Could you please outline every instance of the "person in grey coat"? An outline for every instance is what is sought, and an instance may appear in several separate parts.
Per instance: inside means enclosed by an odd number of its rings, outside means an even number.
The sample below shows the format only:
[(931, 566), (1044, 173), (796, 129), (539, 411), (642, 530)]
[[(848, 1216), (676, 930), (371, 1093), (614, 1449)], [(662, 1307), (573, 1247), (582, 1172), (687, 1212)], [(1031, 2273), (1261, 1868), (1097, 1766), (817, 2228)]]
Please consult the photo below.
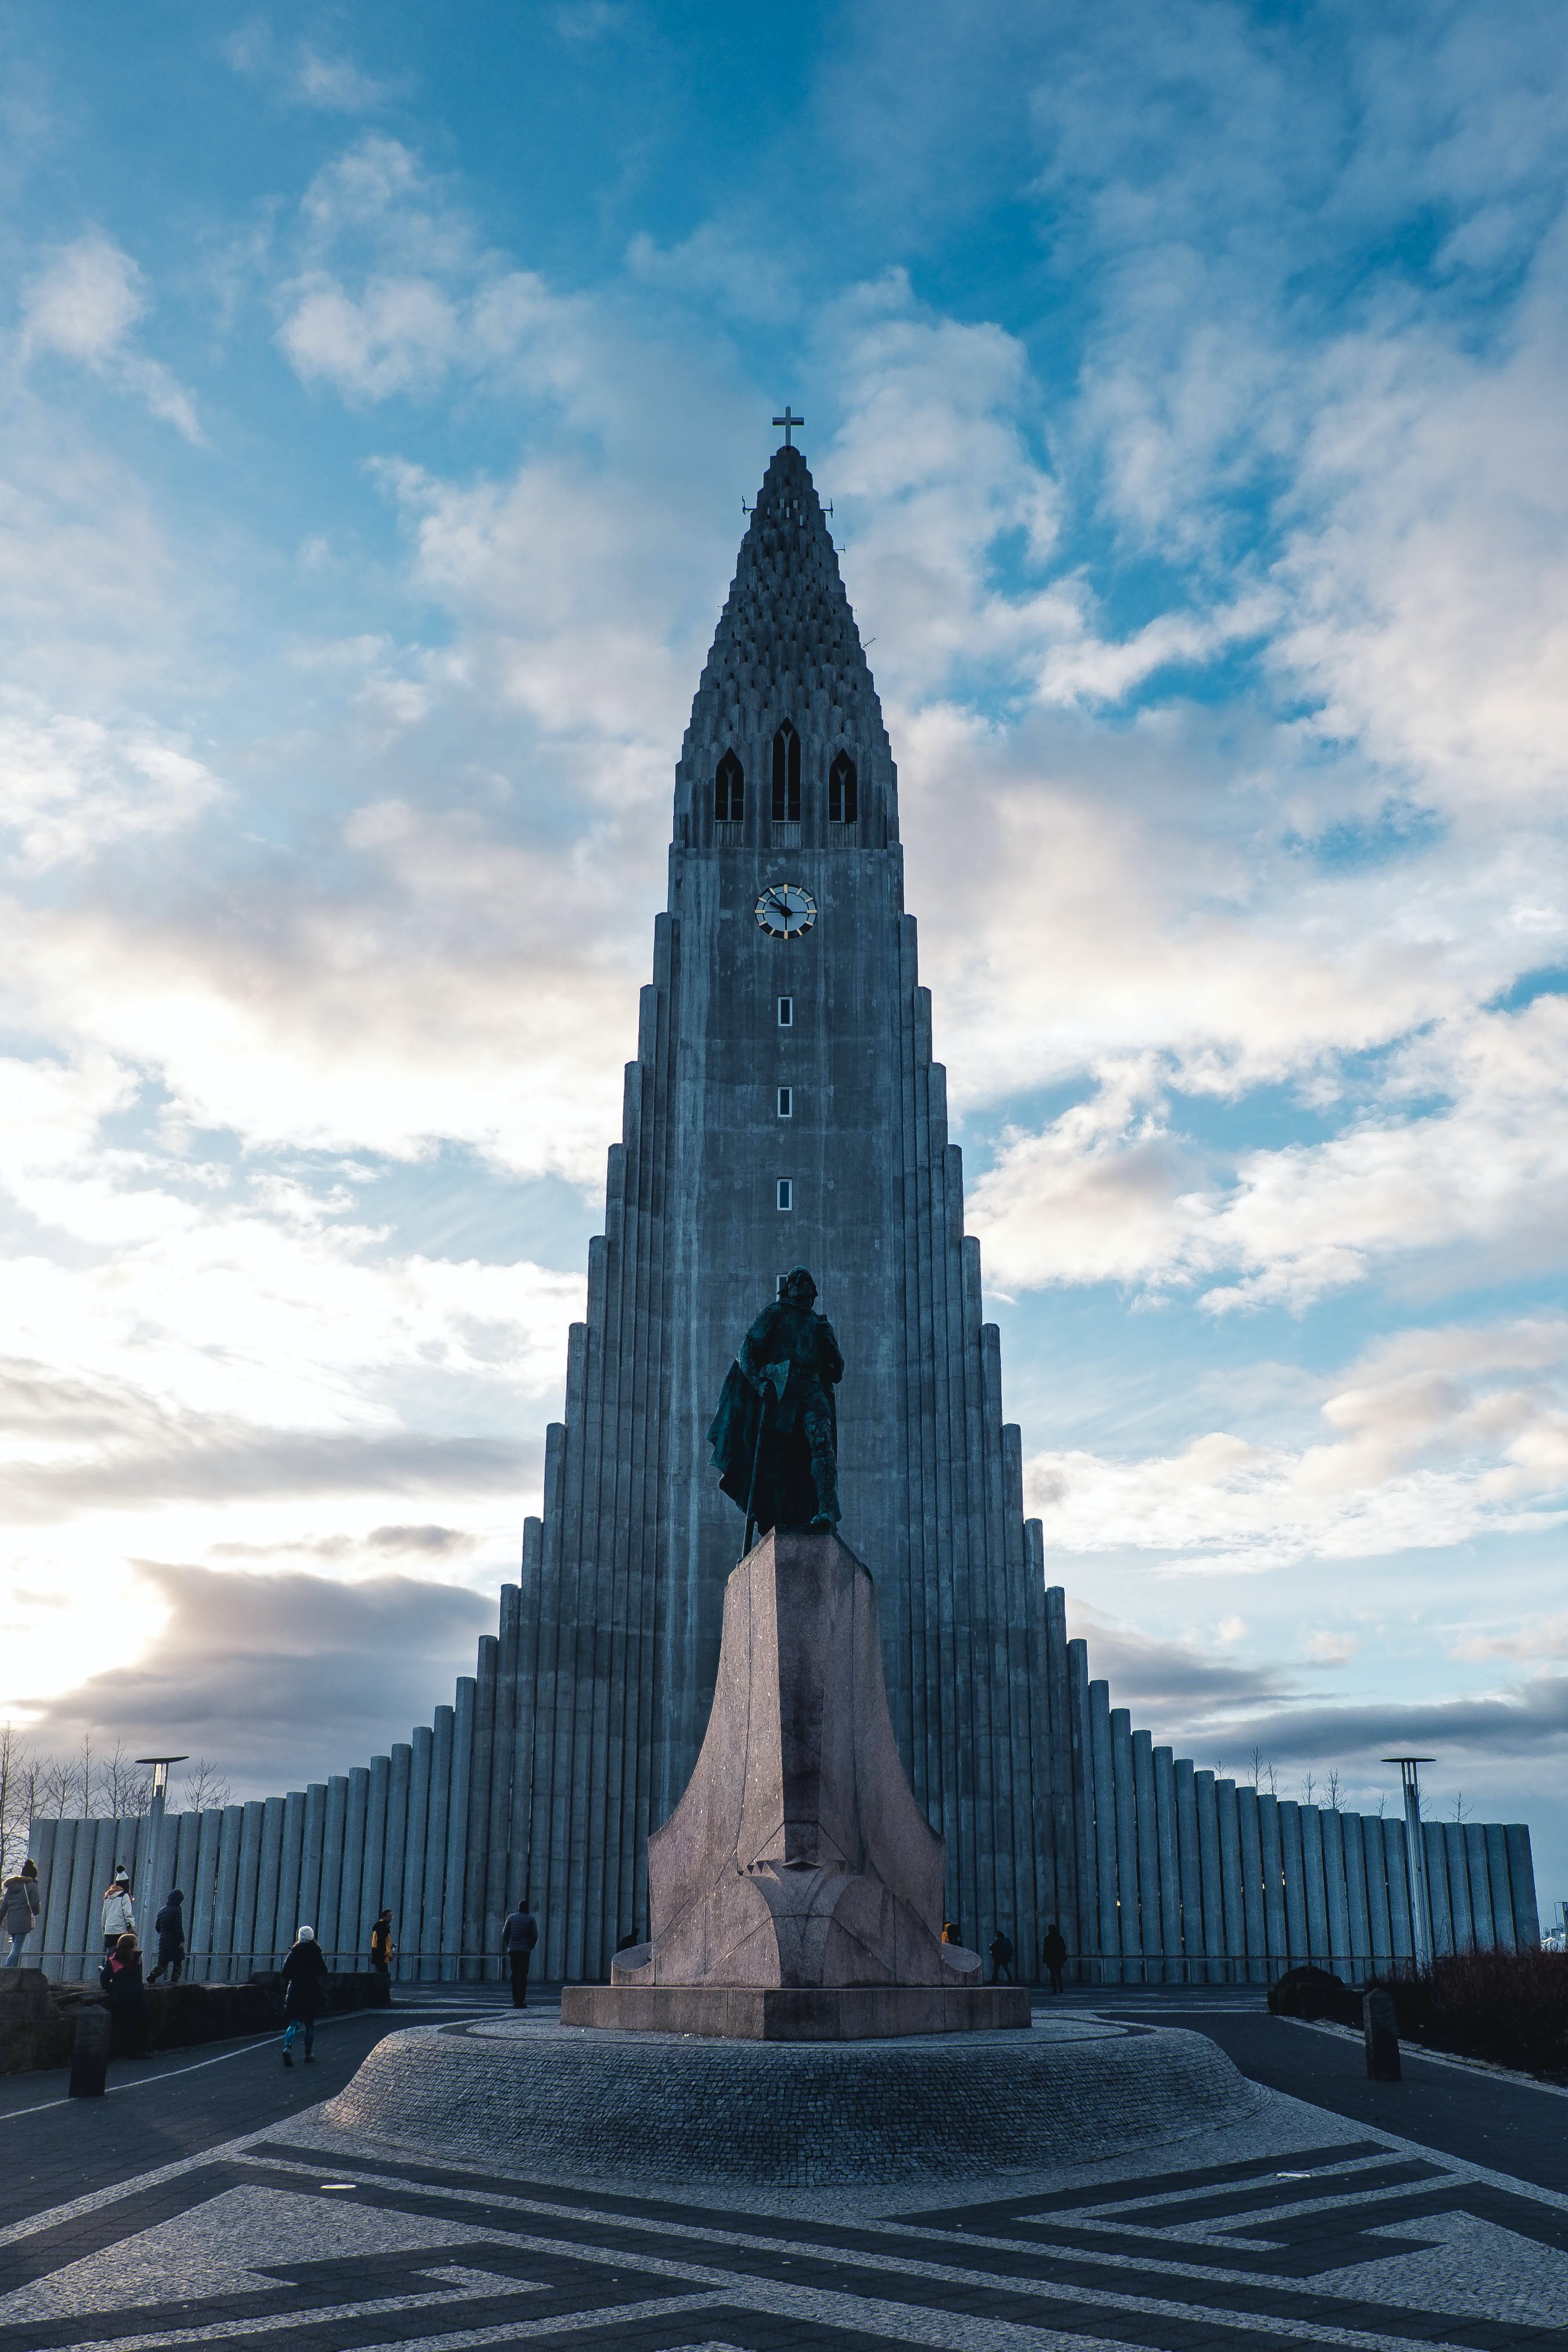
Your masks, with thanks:
[(157, 1939), (157, 1963), (146, 1979), (149, 1984), (154, 1983), (167, 1971), (171, 1984), (178, 1984), (182, 1977), (186, 1949), (183, 1891), (174, 1888), (169, 1892), (164, 1905), (156, 1915), (154, 1925)]
[(40, 1913), (40, 1897), (36, 1864), (29, 1857), (16, 1874), (6, 1877), (0, 1891), (0, 1929), (10, 1937), (10, 1948), (4, 1965), (7, 1968), (21, 1966), (24, 1946)]
[(509, 1966), (513, 2007), (521, 2009), (527, 2006), (527, 1989), (531, 1956), (539, 1937), (538, 1924), (528, 1906), (526, 1892), (518, 1906), (507, 1917), (503, 1925), (502, 1950)]

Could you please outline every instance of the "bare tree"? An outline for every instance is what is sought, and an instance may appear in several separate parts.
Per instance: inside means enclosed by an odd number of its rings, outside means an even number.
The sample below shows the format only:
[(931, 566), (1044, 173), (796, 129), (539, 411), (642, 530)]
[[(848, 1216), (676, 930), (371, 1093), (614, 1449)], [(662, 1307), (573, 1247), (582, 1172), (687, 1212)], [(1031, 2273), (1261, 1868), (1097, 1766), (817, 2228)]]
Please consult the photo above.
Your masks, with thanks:
[[(26, 1835), (26, 1822), (18, 1822), (18, 1783), (25, 1766), (26, 1743), (8, 1719), (0, 1729), (0, 1871), (9, 1872), (12, 1867), (12, 1851), (19, 1837), (24, 1853)], [(18, 1866), (22, 1857), (19, 1852), (16, 1857)]]
[(38, 1816), (64, 1819), (72, 1811), (75, 1786), (75, 1769), (73, 1760), (52, 1756), (39, 1759), (36, 1809)]
[(1308, 1806), (1311, 1806), (1314, 1801), (1315, 1778), (1310, 1771), (1303, 1776), (1303, 1801)]
[(142, 1816), (150, 1810), (152, 1795), (152, 1769), (137, 1763), (127, 1752), (122, 1740), (117, 1738), (108, 1760), (99, 1768), (99, 1791), (105, 1816), (118, 1820)]
[(1456, 1790), (1453, 1801), (1452, 1817), (1456, 1823), (1461, 1823), (1471, 1817), (1474, 1809), (1473, 1802), (1468, 1802), (1464, 1798), (1462, 1790)]
[(1327, 1790), (1326, 1801), (1327, 1808), (1337, 1812), (1343, 1811), (1342, 1794), (1341, 1778), (1337, 1769), (1331, 1769), (1327, 1776)]
[(232, 1787), (218, 1767), (204, 1758), (195, 1758), (184, 1780), (182, 1810), (195, 1811), (223, 1809), (232, 1801)]
[(0, 1866), (7, 1872), (19, 1867), (28, 1850), (32, 1822), (47, 1810), (42, 1796), (47, 1769), (26, 1736), (8, 1722), (0, 1728)]

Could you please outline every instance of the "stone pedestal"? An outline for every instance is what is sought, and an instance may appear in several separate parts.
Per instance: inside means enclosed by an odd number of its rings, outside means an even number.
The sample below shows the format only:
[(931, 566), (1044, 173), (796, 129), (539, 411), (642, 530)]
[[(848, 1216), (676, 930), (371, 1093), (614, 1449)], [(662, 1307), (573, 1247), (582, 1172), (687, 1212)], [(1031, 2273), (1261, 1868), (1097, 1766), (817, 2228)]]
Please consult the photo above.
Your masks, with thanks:
[(715, 1699), (697, 1767), (678, 1808), (648, 1843), (650, 1942), (616, 1957), (609, 1987), (566, 1987), (563, 2023), (761, 2039), (849, 2039), (1029, 2025), (1030, 2002), (1024, 1988), (984, 1988), (977, 1953), (941, 1943), (943, 1842), (924, 1818), (904, 1776), (887, 1706), (875, 1589), (869, 1573), (831, 1529), (769, 1532), (728, 1579)]

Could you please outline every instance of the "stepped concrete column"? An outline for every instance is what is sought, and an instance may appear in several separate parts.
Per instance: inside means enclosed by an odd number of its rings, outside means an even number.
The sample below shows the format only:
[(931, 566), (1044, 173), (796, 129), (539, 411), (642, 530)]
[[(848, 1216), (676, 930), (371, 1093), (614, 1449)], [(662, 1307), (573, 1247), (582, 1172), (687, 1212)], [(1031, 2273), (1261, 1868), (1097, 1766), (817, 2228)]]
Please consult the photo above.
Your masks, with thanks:
[(442, 1916), (455, 1709), (440, 1706), (434, 1710), (429, 1805), (427, 1817), (421, 1926), (421, 1977), (438, 1978), (442, 1975)]
[(1363, 1846), (1371, 1947), (1375, 1966), (1385, 1967), (1393, 1956), (1393, 1937), (1390, 1912), (1386, 1853), (1382, 1820), (1375, 1816), (1363, 1817)]
[(1300, 1819), (1303, 1860), (1308, 1957), (1314, 1965), (1328, 1966), (1328, 1935), (1325, 1870), (1321, 1810), (1310, 1804), (1301, 1807)]
[(394, 1899), (398, 1902), (398, 1958), (395, 1972), (400, 1979), (417, 1979), (422, 1972), (419, 1956), (423, 1948), (423, 1901), (433, 1743), (430, 1727), (416, 1727), (411, 1738), (407, 1815), (401, 1890)]
[(1508, 1862), (1515, 1942), (1518, 1948), (1530, 1949), (1540, 1948), (1540, 1929), (1529, 1826), (1521, 1823), (1504, 1824), (1505, 1849)]
[(276, 1795), (264, 1801), (253, 1942), (256, 1948), (254, 1969), (268, 1969), (278, 1965), (281, 1956), (279, 1945), (279, 1908), (285, 1799)]
[(47, 1972), (53, 1978), (61, 1979), (68, 1973), (64, 1959), (67, 1921), (79, 1824), (72, 1819), (61, 1819), (53, 1823), (54, 1835), (51, 1843), (49, 1873), (45, 1881), (46, 1891), (42, 1949)]
[(352, 1969), (357, 1968), (365, 1948), (368, 1932), (362, 1916), (363, 1896), (374, 1893), (374, 1886), (366, 1885), (365, 1867), (368, 1822), (369, 1767), (353, 1767), (349, 1770), (344, 1828), (343, 1858), (334, 1941), (342, 1959), (341, 1964)]
[(1177, 1759), (1173, 1766), (1182, 1912), (1182, 1983), (1202, 1982), (1206, 1972), (1200, 1957), (1205, 1950), (1203, 1921), (1201, 1851), (1194, 1762), (1189, 1759)]
[(262, 1801), (248, 1801), (244, 1804), (233, 1930), (234, 1976), (243, 1981), (260, 1963), (256, 1956), (258, 1911), (262, 1843), (266, 1808)]
[(1164, 1956), (1161, 1974), (1163, 1980), (1174, 1983), (1183, 1980), (1181, 1922), (1181, 1892), (1176, 1799), (1173, 1751), (1168, 1746), (1153, 1748), (1152, 1760), (1154, 1787), (1161, 1946)]
[(1225, 1981), (1245, 1980), (1246, 1932), (1242, 1879), (1242, 1859), (1237, 1786), (1233, 1779), (1215, 1779), (1215, 1798), (1220, 1852)]
[(1202, 1929), (1205, 1979), (1211, 1982), (1224, 1981), (1224, 1905), (1215, 1776), (1212, 1770), (1196, 1770), (1193, 1778), (1196, 1802), (1202, 1904)]
[(1238, 1787), (1237, 1793), (1238, 1833), (1241, 1855), (1243, 1908), (1247, 1981), (1268, 1982), (1266, 1916), (1259, 1798), (1257, 1787)]
[(1342, 1830), (1345, 1856), (1351, 1967), (1353, 1972), (1370, 1969), (1373, 1963), (1372, 1940), (1368, 1912), (1367, 1883), (1363, 1818), (1354, 1812), (1342, 1816)]

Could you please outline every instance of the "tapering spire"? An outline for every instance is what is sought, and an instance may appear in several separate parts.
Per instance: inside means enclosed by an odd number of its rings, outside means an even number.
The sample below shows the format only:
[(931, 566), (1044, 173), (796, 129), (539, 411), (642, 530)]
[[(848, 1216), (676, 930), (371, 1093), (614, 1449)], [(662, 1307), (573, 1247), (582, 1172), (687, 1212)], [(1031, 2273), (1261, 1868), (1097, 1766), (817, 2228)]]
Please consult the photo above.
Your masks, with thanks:
[(760, 750), (786, 718), (822, 763), (842, 746), (856, 761), (866, 819), (865, 840), (896, 840), (895, 777), (880, 704), (842, 579), (828, 522), (802, 451), (785, 445), (773, 455), (739, 552), (736, 571), (695, 698), (679, 768), (681, 788), (693, 793), (694, 839), (704, 837), (700, 812), (704, 794), (710, 798), (712, 761), (729, 749), (736, 750), (750, 772)]

